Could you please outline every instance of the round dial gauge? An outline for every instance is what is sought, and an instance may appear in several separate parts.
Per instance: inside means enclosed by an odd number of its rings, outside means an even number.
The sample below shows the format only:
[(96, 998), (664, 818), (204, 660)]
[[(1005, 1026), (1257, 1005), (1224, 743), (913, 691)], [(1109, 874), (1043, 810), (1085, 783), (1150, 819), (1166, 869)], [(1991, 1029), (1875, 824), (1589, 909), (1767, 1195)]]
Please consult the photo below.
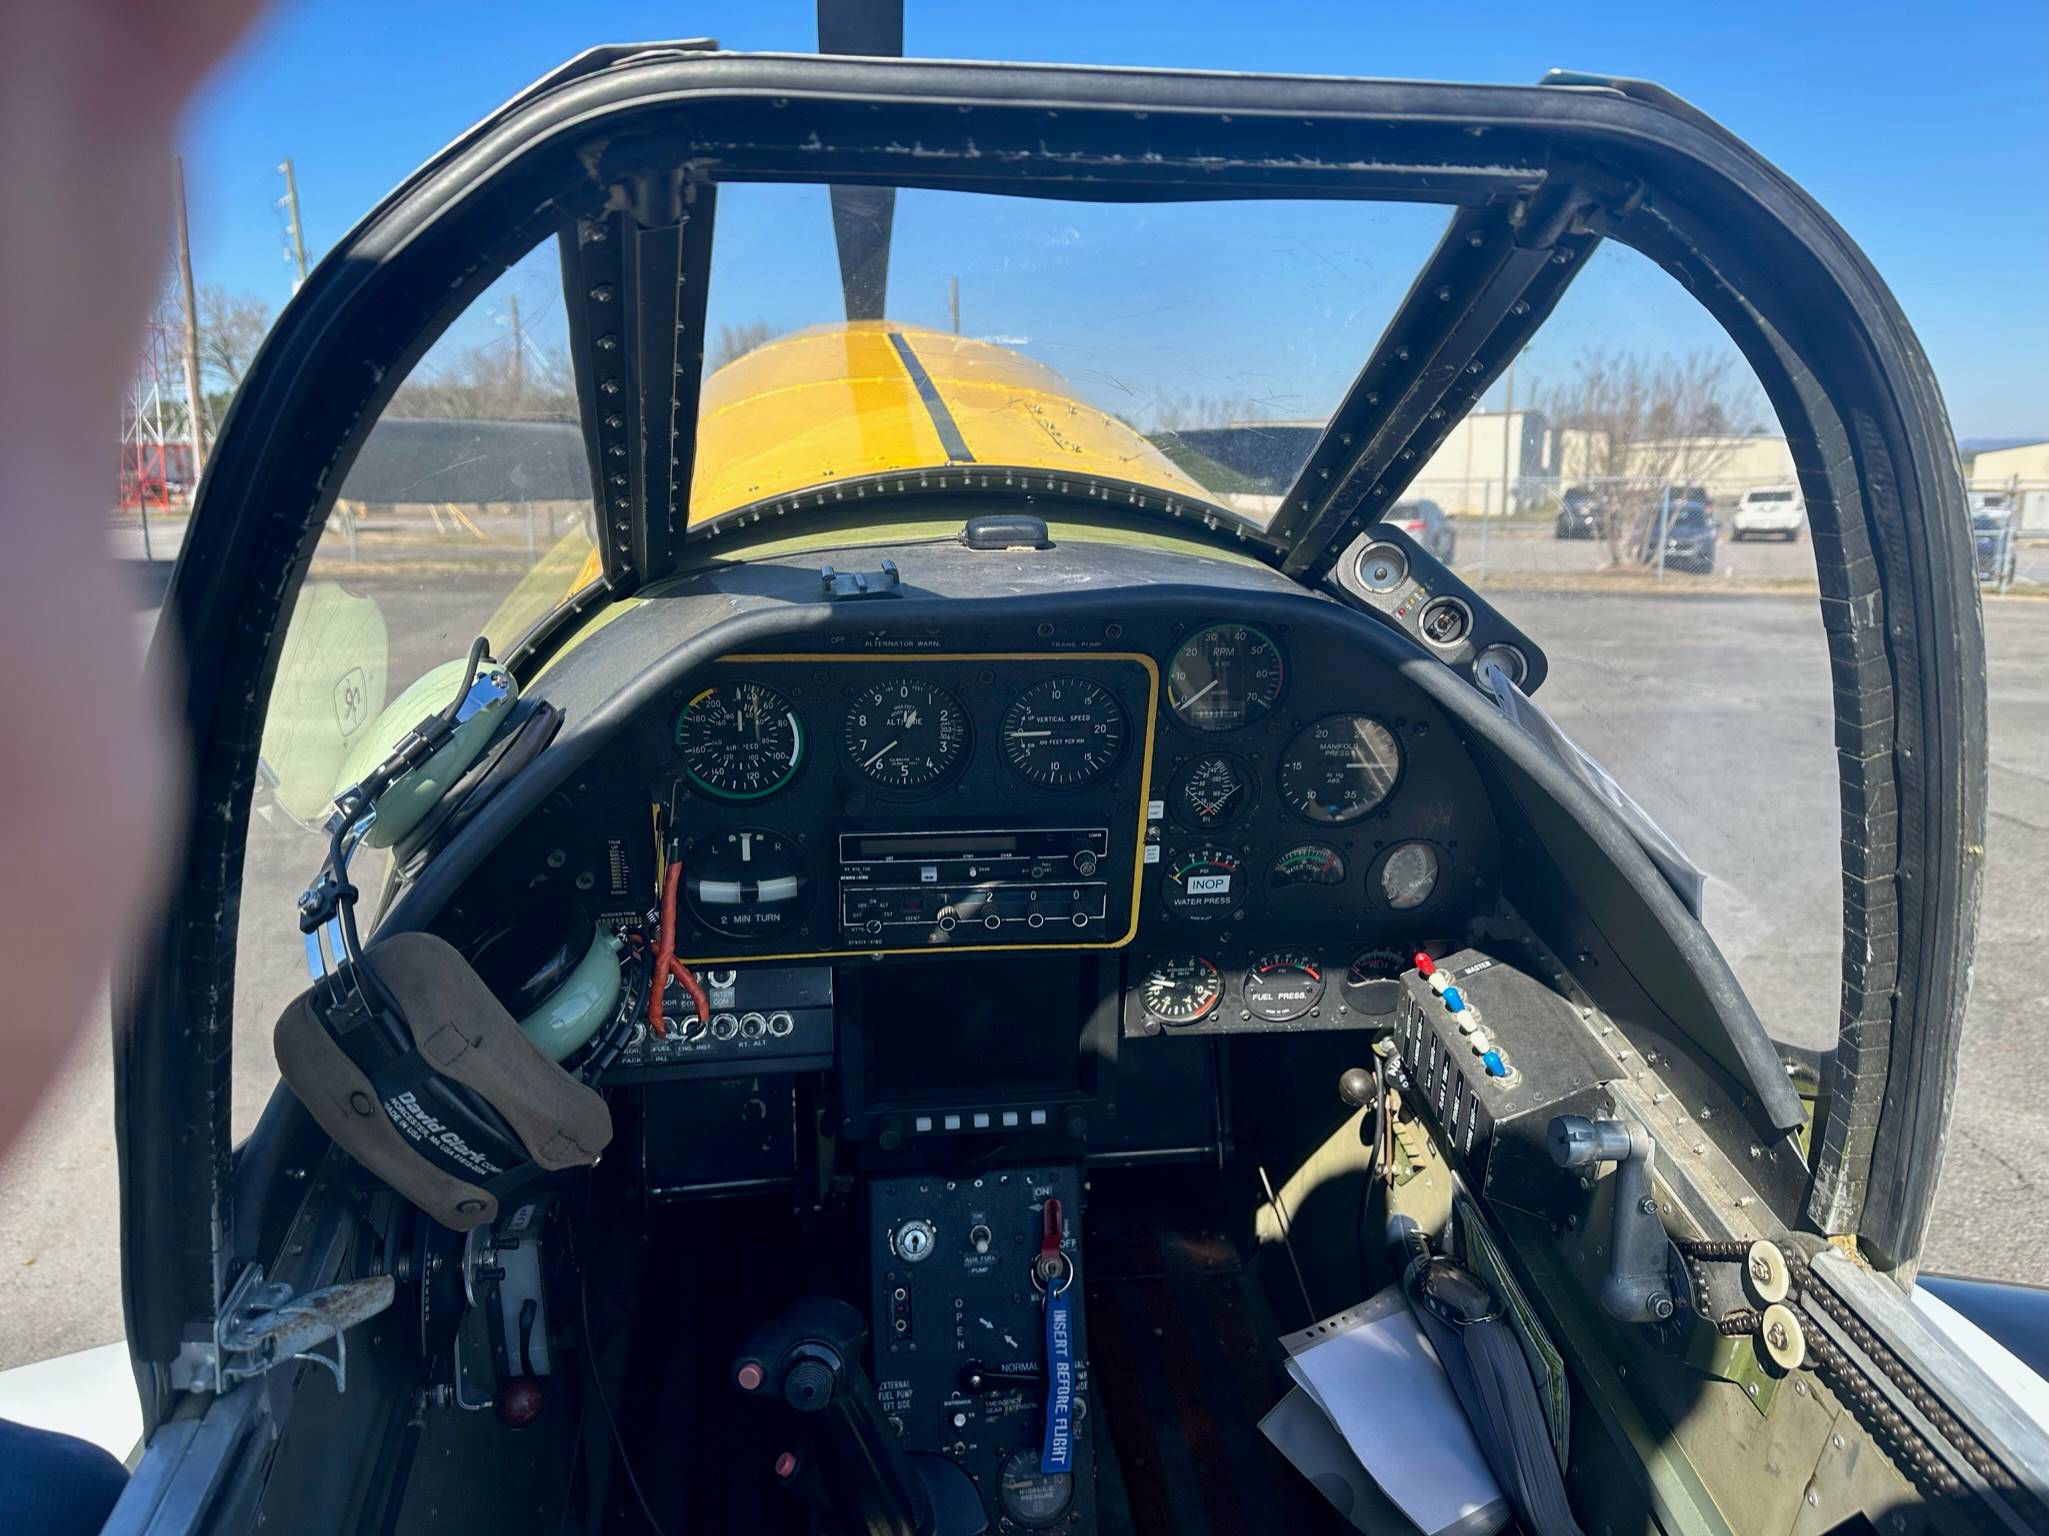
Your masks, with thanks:
[(957, 696), (931, 682), (910, 678), (895, 678), (869, 686), (856, 697), (843, 722), (843, 743), (849, 761), (860, 774), (886, 789), (909, 790), (928, 788), (943, 782), (964, 762), (969, 740), (968, 715)]
[(1228, 917), (1239, 909), (1244, 897), (1244, 883), (1239, 856), (1235, 852), (1213, 846), (1203, 846), (1170, 856), (1163, 882), (1163, 899), (1168, 915), (1189, 921), (1202, 922)]
[(999, 1498), (1004, 1514), (1019, 1526), (1041, 1528), (1055, 1525), (1065, 1515), (1073, 1495), (1073, 1475), (1069, 1473), (1045, 1474), (1040, 1469), (1041, 1450), (1036, 1446), (1026, 1446), (1011, 1454), (1003, 1463), (999, 1473)]
[(1339, 886), (1345, 882), (1347, 867), (1342, 853), (1327, 844), (1308, 842), (1294, 846), (1278, 856), (1268, 870), (1267, 886), (1274, 890), (1311, 886)]
[(1380, 894), (1389, 906), (1398, 910), (1409, 910), (1425, 904), (1436, 891), (1441, 872), (1441, 860), (1437, 850), (1431, 843), (1411, 840), (1397, 845), (1383, 856), (1379, 866), (1376, 883)]
[(1225, 754), (1210, 754), (1193, 759), (1178, 770), (1169, 795), (1177, 815), (1186, 823), (1206, 831), (1234, 820), (1249, 804), (1253, 790), (1250, 771), (1239, 759)]
[(1356, 1011), (1371, 1015), (1392, 1014), (1399, 1004), (1401, 993), (1400, 976), (1410, 963), (1409, 957), (1394, 949), (1385, 947), (1365, 950), (1351, 962), (1344, 980), (1345, 1000)]
[(1165, 684), (1169, 708), (1182, 723), (1198, 731), (1219, 732), (1239, 729), (1264, 717), (1279, 699), (1284, 684), (1284, 666), (1278, 645), (1265, 631), (1243, 624), (1214, 624), (1198, 631), (1182, 644), (1170, 662)]
[(1126, 732), (1125, 711), (1107, 688), (1084, 677), (1052, 677), (1033, 685), (1013, 700), (1002, 719), (1001, 742), (1005, 759), (1026, 781), (1045, 788), (1066, 789), (1083, 787), (1104, 777), (1116, 764), (1123, 748)]
[(694, 786), (713, 797), (730, 800), (753, 800), (772, 794), (790, 782), (801, 763), (805, 745), (802, 725), (788, 699), (774, 688), (754, 681), (735, 681), (710, 685), (687, 702), (676, 721), (675, 738), (685, 772)]
[(1316, 721), (1295, 736), (1281, 758), (1277, 771), (1282, 800), (1309, 821), (1325, 824), (1346, 824), (1366, 816), (1386, 799), (1402, 769), (1400, 747), (1391, 731), (1378, 721), (1364, 715), (1338, 714)]
[(1148, 1016), (1170, 1025), (1184, 1025), (1197, 1022), (1214, 1012), (1222, 996), (1222, 976), (1212, 962), (1197, 956), (1167, 958), (1157, 963), (1146, 973), (1140, 988), (1141, 1000)]
[(777, 833), (758, 829), (733, 830), (704, 839), (689, 849), (684, 860), (684, 888), (691, 912), (705, 927), (732, 939), (755, 940), (770, 938), (802, 921), (808, 884), (806, 866), (794, 843)]
[(1321, 963), (1312, 957), (1290, 951), (1265, 955), (1247, 972), (1242, 990), (1245, 1009), (1264, 1022), (1287, 1023), (1305, 1016), (1320, 1002), (1324, 988)]

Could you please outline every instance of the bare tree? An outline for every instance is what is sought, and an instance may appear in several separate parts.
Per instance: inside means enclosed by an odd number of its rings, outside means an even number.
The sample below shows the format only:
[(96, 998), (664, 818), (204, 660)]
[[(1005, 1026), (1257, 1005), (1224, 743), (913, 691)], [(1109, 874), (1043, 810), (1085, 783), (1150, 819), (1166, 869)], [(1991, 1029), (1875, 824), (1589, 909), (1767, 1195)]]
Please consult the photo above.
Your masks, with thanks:
[(201, 363), (211, 382), (231, 393), (238, 387), (257, 349), (270, 327), (273, 316), (269, 305), (255, 294), (230, 292), (220, 284), (208, 284), (201, 289), (198, 298)]
[(1536, 391), (1538, 405), (1553, 430), (1566, 435), (1561, 444), (1566, 479), (1595, 483), (1608, 504), (1607, 536), (1614, 561), (1641, 560), (1642, 533), (1668, 487), (1692, 487), (1708, 483), (1732, 452), (1737, 439), (1763, 430), (1768, 415), (1754, 378), (1733, 354), (1705, 351), (1661, 357), (1594, 348), (1579, 355), (1566, 378)]
[(1151, 402), (1148, 413), (1152, 432), (1171, 432), (1228, 426), (1263, 419), (1268, 415), (1251, 396), (1243, 394), (1189, 394), (1185, 395), (1161, 395)]
[(574, 419), (578, 412), (572, 372), (566, 355), (528, 343), (522, 366), (511, 350), (509, 336), (467, 349), (428, 371), (418, 371), (397, 391), (386, 410), (393, 417), (507, 420)]
[(215, 432), (272, 322), (272, 312), (267, 302), (250, 293), (232, 293), (220, 284), (210, 284), (200, 289), (197, 298), (200, 363), (205, 385), (205, 404), (211, 430)]
[(775, 339), (779, 333), (766, 321), (754, 321), (741, 324), (722, 324), (719, 328), (716, 342), (712, 350), (711, 363), (714, 371)]

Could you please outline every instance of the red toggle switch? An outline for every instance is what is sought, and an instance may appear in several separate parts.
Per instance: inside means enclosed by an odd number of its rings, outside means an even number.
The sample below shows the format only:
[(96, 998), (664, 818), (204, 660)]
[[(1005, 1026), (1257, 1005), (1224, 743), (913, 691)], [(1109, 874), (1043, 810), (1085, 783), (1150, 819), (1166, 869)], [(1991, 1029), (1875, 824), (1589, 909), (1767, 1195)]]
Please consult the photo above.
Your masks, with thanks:
[(1432, 975), (1436, 968), (1433, 960), (1426, 952), (1418, 951), (1413, 956), (1414, 966), (1420, 976), (1426, 979)]
[(1062, 1208), (1058, 1198), (1048, 1197), (1044, 1202), (1041, 1246), (1032, 1266), (1034, 1282), (1042, 1289), (1052, 1291), (1063, 1289), (1071, 1274), (1069, 1262), (1062, 1250)]

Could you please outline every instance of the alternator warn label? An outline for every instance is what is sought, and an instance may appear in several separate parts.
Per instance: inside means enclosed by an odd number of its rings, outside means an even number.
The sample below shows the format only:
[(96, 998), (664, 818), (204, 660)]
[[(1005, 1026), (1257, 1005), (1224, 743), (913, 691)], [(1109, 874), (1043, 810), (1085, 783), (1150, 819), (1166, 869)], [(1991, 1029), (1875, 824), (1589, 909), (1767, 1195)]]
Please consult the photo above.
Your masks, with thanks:
[(456, 1132), (442, 1123), (419, 1103), (413, 1092), (409, 1091), (383, 1101), (384, 1110), (398, 1130), (412, 1142), (429, 1145), (443, 1157), (481, 1179), (493, 1178), (505, 1171), (488, 1157), (471, 1146)]

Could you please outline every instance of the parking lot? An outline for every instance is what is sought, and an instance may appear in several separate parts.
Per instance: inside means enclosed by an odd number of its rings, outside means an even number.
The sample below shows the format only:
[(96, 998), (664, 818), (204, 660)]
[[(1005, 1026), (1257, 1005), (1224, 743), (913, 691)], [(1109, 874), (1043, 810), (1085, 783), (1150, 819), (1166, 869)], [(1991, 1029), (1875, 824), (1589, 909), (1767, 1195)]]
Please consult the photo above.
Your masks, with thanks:
[[(1706, 921), (1776, 1037), (1822, 1048), (1833, 1039), (1838, 965), (1837, 812), (1827, 675), (1807, 544), (1727, 544), (1715, 576), (1603, 573), (1604, 544), (1553, 540), (1546, 528), (1489, 532), (1483, 585), (1548, 650), (1553, 674), (1541, 700), (1678, 839), (1710, 876)], [(1991, 806), (1983, 921), (1952, 1134), (1925, 1260), (1928, 1268), (2036, 1281), (2049, 1271), (2049, 1106), (2011, 1086), (2033, 1078), (2049, 991), (2049, 918), (2039, 892), (2049, 841), (2049, 602), (2012, 597), (1987, 600), (1992, 730)], [(0, 1169), (0, 1369), (120, 1337), (109, 1027), (103, 1010), (84, 1033), (69, 1072)], [(301, 951), (290, 902), (312, 869), (312, 842), (294, 826), (255, 826), (243, 890), (244, 927), (236, 1056), (235, 1122), (246, 1130), (275, 1077), (269, 1038), (279, 1002), (300, 984)], [(453, 582), (383, 581), (366, 569), (355, 579), (386, 610), (395, 683), (453, 654), (496, 599)], [(1462, 528), (1456, 563), (1468, 579), (1482, 578), (1477, 530)]]

